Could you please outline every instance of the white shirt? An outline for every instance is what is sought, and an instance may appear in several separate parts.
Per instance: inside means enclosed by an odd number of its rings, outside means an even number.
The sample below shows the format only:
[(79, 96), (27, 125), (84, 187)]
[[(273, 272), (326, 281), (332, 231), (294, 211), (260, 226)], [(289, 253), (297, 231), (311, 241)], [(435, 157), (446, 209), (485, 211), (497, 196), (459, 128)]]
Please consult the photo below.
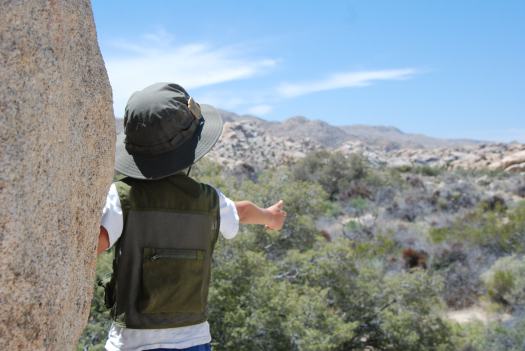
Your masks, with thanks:
[[(109, 351), (132, 350), (144, 350), (158, 348), (173, 348), (182, 349), (211, 342), (211, 336), (208, 321), (198, 324), (184, 327), (160, 329), (133, 329), (121, 327), (113, 323), (110, 329), (105, 347)], [(107, 231), (109, 236), (110, 248), (120, 238), (123, 228), (123, 214), (116, 186), (112, 184), (108, 193), (102, 215), (101, 224)], [(234, 202), (216, 189), (219, 197), (220, 215), (220, 232), (224, 238), (230, 239), (236, 236), (239, 228), (239, 217)]]

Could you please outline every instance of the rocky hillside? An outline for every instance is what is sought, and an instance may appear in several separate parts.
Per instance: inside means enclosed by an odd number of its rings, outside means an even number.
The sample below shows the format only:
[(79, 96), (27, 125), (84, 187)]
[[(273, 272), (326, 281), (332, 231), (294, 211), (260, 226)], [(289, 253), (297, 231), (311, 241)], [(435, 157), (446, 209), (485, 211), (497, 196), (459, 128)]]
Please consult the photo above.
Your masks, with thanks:
[(502, 169), (514, 172), (525, 172), (525, 145), (517, 143), (506, 144), (464, 140), (449, 140), (405, 133), (393, 127), (354, 126), (336, 127), (321, 121), (312, 121), (302, 117), (294, 117), (281, 122), (270, 122), (251, 116), (240, 116), (230, 113), (224, 113), (225, 126), (222, 138), (212, 151), (209, 156), (229, 168), (239, 167), (261, 169), (269, 165), (282, 164), (305, 155), (314, 150), (324, 149), (340, 151), (345, 154), (359, 153), (365, 155), (376, 166), (402, 167), (421, 166), (441, 167), (451, 169)]
[[(455, 140), (434, 138), (423, 135), (405, 133), (393, 127), (355, 125), (338, 127), (319, 120), (309, 120), (304, 117), (293, 117), (281, 122), (272, 122), (248, 115), (240, 116), (231, 112), (220, 110), (225, 123), (222, 138), (210, 153), (208, 157), (231, 169), (246, 170), (260, 170), (269, 166), (288, 163), (292, 160), (303, 157), (311, 151), (323, 149), (340, 151), (345, 154), (359, 153), (364, 155), (375, 166), (401, 167), (426, 166), (453, 169), (499, 169), (515, 172), (525, 172), (525, 145), (518, 143), (505, 144), (470, 140)], [(117, 130), (121, 129), (121, 120), (117, 120)]]
[(359, 141), (365, 144), (383, 148), (388, 150), (406, 148), (425, 148), (448, 147), (467, 145), (476, 145), (484, 143), (480, 141), (468, 140), (444, 139), (434, 138), (419, 134), (415, 134), (405, 133), (395, 127), (381, 126), (352, 125), (346, 126), (333, 126), (325, 122), (318, 120), (310, 120), (304, 117), (300, 116), (291, 117), (283, 122), (271, 122), (249, 115), (240, 116), (231, 112), (219, 110), (225, 122), (234, 122), (247, 121), (258, 122), (259, 127), (275, 136), (286, 137), (296, 140), (307, 138), (311, 139), (326, 147), (337, 147), (349, 141)]

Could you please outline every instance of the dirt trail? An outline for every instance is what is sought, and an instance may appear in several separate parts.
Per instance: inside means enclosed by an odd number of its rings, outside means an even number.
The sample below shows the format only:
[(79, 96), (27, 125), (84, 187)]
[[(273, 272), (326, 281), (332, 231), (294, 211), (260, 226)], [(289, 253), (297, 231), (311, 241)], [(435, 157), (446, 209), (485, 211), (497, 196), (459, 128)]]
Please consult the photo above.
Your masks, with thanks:
[(465, 309), (452, 311), (447, 312), (446, 315), (449, 319), (461, 324), (477, 321), (485, 323), (496, 321), (505, 321), (513, 317), (509, 314), (505, 313), (491, 313), (478, 306), (474, 306)]

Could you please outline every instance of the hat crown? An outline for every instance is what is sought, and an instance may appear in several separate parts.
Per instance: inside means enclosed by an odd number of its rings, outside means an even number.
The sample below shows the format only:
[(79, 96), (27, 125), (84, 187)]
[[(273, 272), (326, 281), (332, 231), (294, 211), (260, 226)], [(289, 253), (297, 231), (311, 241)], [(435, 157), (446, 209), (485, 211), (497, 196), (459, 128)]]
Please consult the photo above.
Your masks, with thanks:
[(212, 105), (200, 105), (190, 98), (189, 94), (179, 85), (171, 83), (157, 83), (133, 94), (127, 103), (124, 121), (124, 133), (117, 135), (115, 165), (117, 172), (130, 177), (138, 179), (157, 180), (174, 174), (190, 166), (209, 152), (221, 135), (223, 123), (220, 115)]
[(125, 144), (129, 154), (146, 155), (158, 155), (175, 149), (193, 136), (199, 127), (200, 119), (191, 112), (188, 106), (189, 95), (180, 85), (171, 83), (157, 83), (133, 94), (128, 101), (125, 112), (124, 121)]

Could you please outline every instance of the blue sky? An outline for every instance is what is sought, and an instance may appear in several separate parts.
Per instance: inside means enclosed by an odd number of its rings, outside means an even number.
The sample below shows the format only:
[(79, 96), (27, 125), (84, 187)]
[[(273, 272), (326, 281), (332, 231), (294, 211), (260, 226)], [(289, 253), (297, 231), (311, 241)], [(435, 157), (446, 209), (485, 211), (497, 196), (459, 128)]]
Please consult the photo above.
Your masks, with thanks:
[(525, 0), (492, 1), (448, 0), (422, 1), (418, 0), (348, 1), (156, 1), (118, 1), (92, 0), (99, 42), (113, 89), (115, 114), (122, 117), (125, 104), (130, 94), (154, 82), (165, 81), (180, 83), (199, 101), (241, 114), (252, 114), (271, 120), (281, 120), (297, 115), (323, 120), (335, 125), (361, 124), (394, 126), (406, 131), (441, 137), (525, 142)]

